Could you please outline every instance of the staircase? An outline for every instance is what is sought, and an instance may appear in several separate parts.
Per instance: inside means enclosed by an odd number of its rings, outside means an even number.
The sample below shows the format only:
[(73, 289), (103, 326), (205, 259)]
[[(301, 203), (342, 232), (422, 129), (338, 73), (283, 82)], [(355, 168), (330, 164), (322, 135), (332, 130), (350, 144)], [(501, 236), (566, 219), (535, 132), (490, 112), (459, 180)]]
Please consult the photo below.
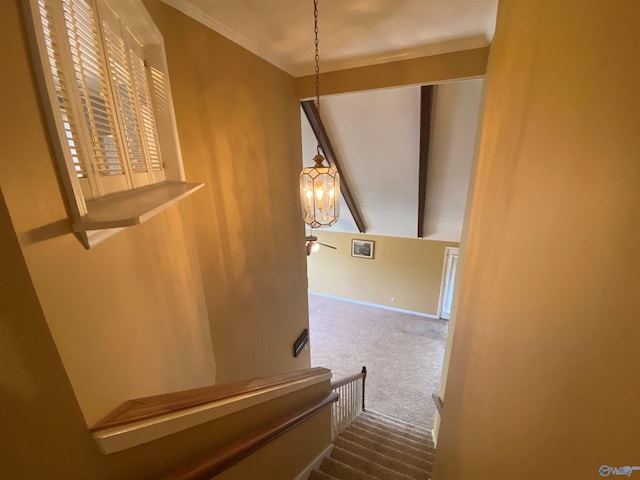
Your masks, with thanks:
[(308, 480), (370, 480), (374, 479), (385, 480), (426, 480), (430, 478), (433, 459), (435, 452), (431, 434), (427, 429), (381, 414), (368, 411), (359, 414), (354, 422), (349, 425), (334, 441), (334, 447), (330, 456), (325, 458), (318, 469), (311, 472)]

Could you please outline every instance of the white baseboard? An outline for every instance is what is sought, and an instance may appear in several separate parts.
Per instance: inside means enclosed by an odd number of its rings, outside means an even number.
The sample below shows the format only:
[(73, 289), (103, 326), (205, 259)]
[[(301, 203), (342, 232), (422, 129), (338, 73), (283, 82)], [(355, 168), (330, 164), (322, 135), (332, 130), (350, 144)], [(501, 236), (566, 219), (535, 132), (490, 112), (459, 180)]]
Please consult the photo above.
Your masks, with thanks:
[(319, 467), (322, 462), (324, 458), (330, 456), (333, 448), (333, 444), (330, 444), (327, 448), (316, 457), (294, 480), (307, 480), (313, 470)]
[(419, 316), (434, 319), (439, 319), (439, 316), (418, 312), (382, 305), (341, 297), (315, 292), (309, 290), (308, 293), (313, 295), (345, 301), (352, 303), (364, 305), (374, 307), (405, 313)]

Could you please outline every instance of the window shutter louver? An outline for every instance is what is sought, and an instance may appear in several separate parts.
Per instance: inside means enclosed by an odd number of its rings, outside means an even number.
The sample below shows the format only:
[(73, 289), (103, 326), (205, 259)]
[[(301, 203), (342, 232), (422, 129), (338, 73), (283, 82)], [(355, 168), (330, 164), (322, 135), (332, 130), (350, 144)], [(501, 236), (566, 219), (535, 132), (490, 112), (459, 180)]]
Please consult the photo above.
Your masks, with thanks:
[(138, 100), (145, 136), (150, 165), (153, 171), (161, 171), (163, 168), (159, 145), (156, 122), (154, 116), (150, 89), (144, 60), (132, 48), (129, 50), (134, 76), (134, 84), (136, 89)]
[[(164, 70), (156, 64), (145, 64), (148, 83), (150, 90), (151, 101), (155, 115), (155, 122), (158, 135), (158, 144), (162, 152), (171, 152), (179, 146), (169, 140), (176, 137), (173, 125), (174, 116), (170, 102), (170, 96), (168, 79)], [(152, 172), (155, 178), (162, 179), (166, 173), (165, 161), (160, 158), (160, 166), (161, 170)]]
[(38, 0), (38, 7), (46, 51), (46, 55), (56, 94), (58, 111), (62, 122), (65, 138), (62, 147), (73, 163), (73, 168), (78, 178), (88, 178), (87, 160), (81, 147), (80, 136), (78, 130), (78, 125), (71, 104), (71, 95), (67, 77), (63, 68), (59, 50), (60, 46), (60, 33), (55, 27), (55, 23), (52, 19), (51, 0)]
[(111, 80), (121, 125), (126, 143), (129, 163), (132, 173), (143, 173), (148, 171), (143, 142), (143, 136), (141, 130), (141, 124), (136, 105), (137, 101), (133, 86), (134, 84), (126, 47), (122, 36), (111, 27), (107, 21), (103, 20), (102, 24), (111, 75)]
[(165, 122), (169, 120), (170, 116), (168, 102), (167, 87), (164, 73), (156, 68), (152, 67), (150, 69), (152, 91), (156, 115)]
[(103, 176), (124, 175), (125, 169), (117, 130), (114, 117), (112, 98), (108, 83), (105, 61), (101, 53), (99, 34), (97, 28), (97, 17), (94, 8), (83, 0), (63, 0), (64, 13), (76, 82), (94, 156), (94, 163), (98, 174)]

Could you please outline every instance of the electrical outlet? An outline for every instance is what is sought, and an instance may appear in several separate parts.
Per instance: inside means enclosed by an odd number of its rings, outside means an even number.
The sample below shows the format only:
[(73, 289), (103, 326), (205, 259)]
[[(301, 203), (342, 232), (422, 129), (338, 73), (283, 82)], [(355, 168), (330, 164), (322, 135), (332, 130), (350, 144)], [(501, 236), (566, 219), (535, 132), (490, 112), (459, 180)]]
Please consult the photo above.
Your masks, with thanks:
[(395, 302), (395, 298), (393, 295), (390, 299), (390, 300), (393, 304)]

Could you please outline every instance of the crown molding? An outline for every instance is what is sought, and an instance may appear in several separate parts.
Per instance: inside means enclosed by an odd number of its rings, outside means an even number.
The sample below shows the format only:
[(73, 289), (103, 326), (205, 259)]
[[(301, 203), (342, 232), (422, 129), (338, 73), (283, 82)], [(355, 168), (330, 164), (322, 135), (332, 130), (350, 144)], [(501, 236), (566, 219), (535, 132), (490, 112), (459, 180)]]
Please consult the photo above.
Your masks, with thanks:
[(291, 75), (294, 75), (295, 66), (289, 64), (239, 33), (191, 4), (185, 0), (161, 0), (161, 2), (170, 6), (237, 44), (271, 64)]
[[(321, 63), (321, 72), (324, 73), (393, 62), (403, 60), (409, 60), (422, 57), (486, 47), (490, 42), (486, 35), (480, 34), (472, 36), (442, 41), (390, 52), (381, 52), (369, 55), (337, 59), (324, 58)], [(299, 64), (287, 62), (267, 50), (260, 45), (248, 39), (236, 31), (200, 9), (194, 6), (187, 0), (161, 0), (161, 1), (223, 36), (271, 64), (296, 78), (314, 74), (314, 66), (311, 62)]]

